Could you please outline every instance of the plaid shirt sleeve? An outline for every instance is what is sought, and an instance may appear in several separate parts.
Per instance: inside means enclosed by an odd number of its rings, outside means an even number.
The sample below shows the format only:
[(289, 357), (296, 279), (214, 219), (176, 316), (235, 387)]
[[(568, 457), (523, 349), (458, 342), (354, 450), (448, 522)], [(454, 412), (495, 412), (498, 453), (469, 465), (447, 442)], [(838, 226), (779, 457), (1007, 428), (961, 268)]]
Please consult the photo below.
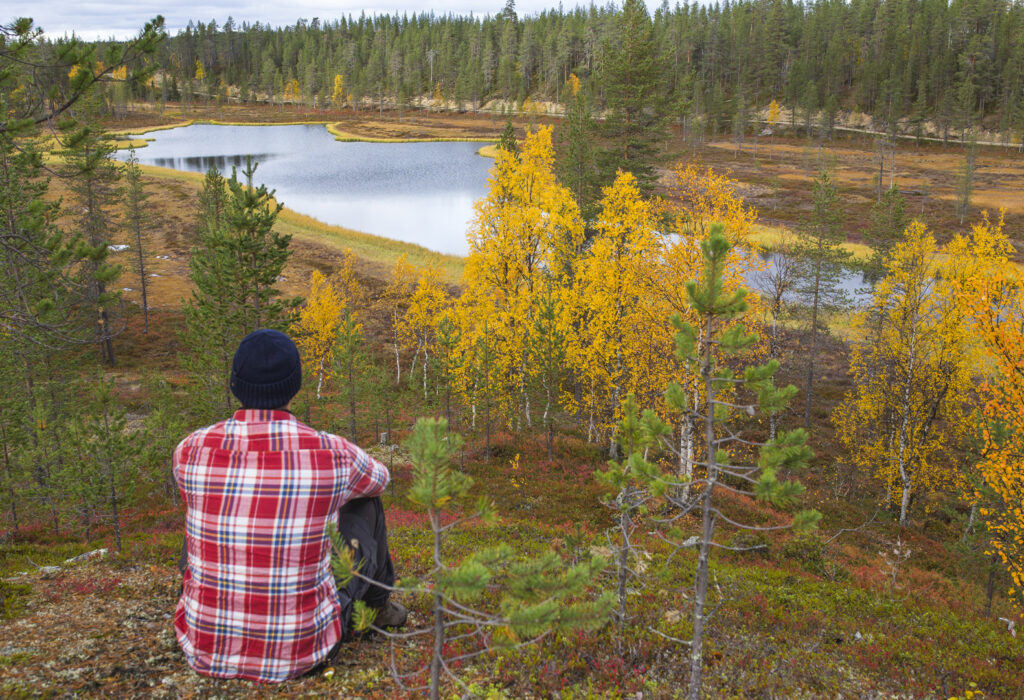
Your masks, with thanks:
[(230, 420), (199, 430), (182, 441), (174, 452), (174, 475), (186, 505), (186, 544), (188, 565), (174, 622), (178, 641), (189, 664), (199, 673), (213, 677), (275, 682), (299, 676), (322, 661), (342, 634), (341, 610), (331, 569), (327, 524), (336, 521), (339, 506), (352, 498), (380, 495), (390, 479), (385, 466), (342, 438), (310, 429), (287, 412), (240, 410)]
[(366, 451), (341, 437), (322, 432), (325, 439), (338, 454), (338, 459), (342, 463), (341, 470), (348, 475), (347, 491), (341, 503), (360, 497), (373, 497), (381, 495), (390, 481), (390, 475), (386, 466), (369, 455)]

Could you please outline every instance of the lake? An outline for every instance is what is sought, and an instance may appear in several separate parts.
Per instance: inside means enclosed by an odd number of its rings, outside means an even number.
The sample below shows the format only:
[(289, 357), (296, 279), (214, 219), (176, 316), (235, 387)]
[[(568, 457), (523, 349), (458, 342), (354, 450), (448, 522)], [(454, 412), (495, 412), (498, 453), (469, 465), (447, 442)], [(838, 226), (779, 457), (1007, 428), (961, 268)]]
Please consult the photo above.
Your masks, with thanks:
[[(232, 167), (244, 168), (247, 154), (259, 163), (254, 180), (276, 191), (277, 199), (292, 210), (331, 224), (420, 245), (434, 251), (464, 256), (469, 252), (465, 233), (473, 215), (473, 202), (486, 195), (486, 181), (494, 160), (476, 155), (481, 143), (459, 142), (389, 143), (339, 142), (321, 125), (239, 126), (195, 125), (147, 133), (154, 140), (137, 152), (140, 163), (186, 171), (205, 173), (214, 164), (228, 177)], [(859, 272), (847, 271), (841, 275), (841, 285), (858, 304), (864, 301), (863, 291), (867, 283)], [(128, 154), (123, 150), (116, 155), (123, 160)], [(771, 266), (773, 255), (765, 256)]]
[[(469, 251), (465, 233), (473, 215), (473, 202), (486, 194), (486, 179), (494, 161), (476, 154), (482, 143), (458, 142), (388, 143), (339, 142), (321, 125), (243, 126), (195, 125), (145, 134), (154, 140), (137, 152), (140, 163), (193, 172), (205, 172), (214, 164), (228, 177), (233, 165), (243, 170), (247, 154), (259, 163), (254, 180), (276, 191), (276, 197), (288, 208), (327, 223), (417, 244), (438, 252), (465, 255)], [(122, 161), (128, 154), (122, 150), (117, 156)]]

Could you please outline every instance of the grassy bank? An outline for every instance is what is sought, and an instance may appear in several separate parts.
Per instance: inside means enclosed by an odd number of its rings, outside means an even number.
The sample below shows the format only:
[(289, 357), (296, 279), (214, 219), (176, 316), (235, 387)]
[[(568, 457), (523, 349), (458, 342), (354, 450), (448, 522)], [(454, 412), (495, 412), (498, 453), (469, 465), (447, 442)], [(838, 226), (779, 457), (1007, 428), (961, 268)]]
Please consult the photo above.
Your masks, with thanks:
[[(326, 248), (328, 253), (340, 254), (350, 250), (356, 257), (372, 266), (367, 269), (371, 276), (386, 279), (396, 261), (404, 254), (410, 263), (420, 266), (433, 265), (441, 270), (444, 281), (450, 284), (457, 284), (461, 279), (464, 259), (458, 256), (437, 253), (419, 245), (390, 239), (338, 226), (330, 225), (309, 216), (293, 211), (286, 206), (278, 217), (277, 226), (279, 230), (293, 236), (293, 244), (297, 257), (306, 259), (312, 263), (323, 251), (310, 250), (311, 246)], [(161, 167), (145, 165), (141, 168), (145, 175), (161, 182), (183, 183), (195, 188), (197, 194), (205, 176), (198, 173), (183, 172)]]

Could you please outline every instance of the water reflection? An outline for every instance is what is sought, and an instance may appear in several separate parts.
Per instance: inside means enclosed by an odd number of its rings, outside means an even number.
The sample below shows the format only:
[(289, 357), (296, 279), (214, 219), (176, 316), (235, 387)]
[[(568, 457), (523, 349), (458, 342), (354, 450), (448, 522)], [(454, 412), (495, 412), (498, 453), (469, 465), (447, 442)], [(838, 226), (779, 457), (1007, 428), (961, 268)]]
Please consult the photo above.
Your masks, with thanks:
[[(862, 306), (869, 302), (875, 280), (869, 275), (860, 269), (844, 265), (824, 265), (822, 272), (823, 278), (832, 278), (836, 280), (836, 285), (851, 305)], [(753, 273), (747, 281), (752, 286), (762, 292), (771, 285), (770, 278), (781, 266), (792, 263), (792, 258), (776, 252), (759, 250), (759, 257), (767, 264), (764, 273)], [(783, 296), (785, 303), (797, 303), (805, 293), (799, 284), (793, 284)]]
[(242, 170), (245, 166), (247, 158), (251, 157), (253, 161), (265, 164), (272, 156), (266, 153), (260, 154), (244, 154), (209, 156), (165, 157), (152, 158), (150, 163), (156, 166), (185, 171), (200, 172), (206, 172), (213, 166), (228, 176), (232, 167)]

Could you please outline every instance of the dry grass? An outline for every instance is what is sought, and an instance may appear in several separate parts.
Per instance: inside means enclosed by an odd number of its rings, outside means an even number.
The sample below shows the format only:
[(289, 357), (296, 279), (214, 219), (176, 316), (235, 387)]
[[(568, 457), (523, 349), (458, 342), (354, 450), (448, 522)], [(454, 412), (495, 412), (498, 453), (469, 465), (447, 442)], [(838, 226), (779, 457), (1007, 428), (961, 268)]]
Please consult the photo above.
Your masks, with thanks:
[[(760, 138), (756, 149), (749, 138), (739, 150), (731, 139), (721, 138), (694, 149), (677, 134), (670, 147), (686, 159), (696, 159), (738, 181), (745, 200), (758, 209), (765, 225), (795, 228), (807, 222), (811, 214), (811, 188), (814, 177), (828, 166), (838, 187), (843, 225), (850, 243), (858, 243), (870, 222), (870, 210), (877, 200), (879, 159), (874, 137), (855, 136), (830, 142), (776, 137), (770, 161), (768, 140)], [(882, 186), (887, 187), (893, 181), (905, 198), (907, 215), (922, 219), (942, 242), (970, 228), (984, 210), (994, 213), (1002, 209), (1006, 212), (1006, 231), (1013, 237), (1021, 237), (1024, 230), (1024, 164), (1016, 149), (990, 146), (978, 146), (970, 211), (962, 225), (955, 211), (957, 184), (966, 153), (961, 146), (899, 141), (896, 150), (895, 178), (887, 156), (882, 174)]]
[(377, 137), (364, 135), (341, 129), (339, 123), (327, 123), (327, 131), (335, 136), (335, 140), (342, 142), (400, 143), (427, 142), (462, 142), (466, 141), (483, 142), (489, 142), (493, 140), (489, 138), (453, 136), (430, 136), (408, 137)]
[[(778, 225), (756, 224), (753, 228), (752, 241), (760, 247), (766, 250), (773, 250), (785, 239), (799, 238), (799, 234), (788, 227)], [(841, 246), (845, 251), (849, 252), (855, 261), (861, 261), (869, 259), (872, 253), (869, 247), (861, 243), (848, 242)]]
[[(284, 207), (278, 218), (276, 229), (292, 236), (292, 256), (282, 276), (280, 288), (284, 294), (301, 296), (307, 293), (312, 270), (317, 269), (329, 275), (339, 269), (349, 251), (358, 259), (358, 275), (373, 284), (389, 280), (391, 271), (399, 256), (405, 255), (412, 264), (419, 266), (432, 265), (440, 269), (446, 283), (455, 284), (461, 279), (464, 260), (456, 256), (439, 254), (416, 245), (326, 224)], [(188, 261), (196, 239), (195, 210), (204, 175), (142, 165), (143, 183), (149, 196), (148, 207), (151, 219), (145, 230), (143, 243), (150, 306), (154, 309), (168, 311), (179, 309), (183, 300), (190, 297), (192, 288), (189, 278)], [(130, 250), (111, 254), (111, 260), (124, 266), (125, 272), (119, 281), (127, 303), (141, 303), (140, 285), (135, 268), (134, 242), (125, 231), (112, 242), (132, 245)], [(54, 196), (67, 196), (62, 183), (55, 177), (51, 189)]]
[(480, 148), (477, 152), (479, 156), (486, 157), (497, 159), (498, 148), (497, 144), (491, 144)]

